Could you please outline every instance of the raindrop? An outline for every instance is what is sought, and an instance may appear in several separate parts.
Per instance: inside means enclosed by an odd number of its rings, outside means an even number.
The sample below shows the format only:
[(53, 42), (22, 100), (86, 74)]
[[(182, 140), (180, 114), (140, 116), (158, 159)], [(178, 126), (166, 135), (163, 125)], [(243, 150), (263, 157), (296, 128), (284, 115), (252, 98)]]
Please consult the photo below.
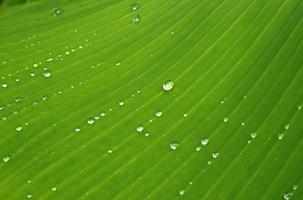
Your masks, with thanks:
[(16, 126), (16, 131), (19, 132), (23, 130), (23, 127), (22, 126), (18, 126), (17, 128)]
[(219, 152), (213, 152), (212, 155), (213, 158), (215, 159), (220, 155)]
[(170, 148), (173, 150), (175, 150), (180, 147), (180, 146), (179, 142), (175, 141), (170, 144)]
[(174, 82), (172, 81), (165, 81), (162, 86), (162, 87), (164, 91), (168, 91), (172, 90), (174, 86)]
[(7, 88), (8, 86), (8, 84), (6, 83), (2, 83), (2, 85), (0, 85), (4, 88)]
[(201, 140), (201, 144), (204, 146), (208, 144), (209, 143), (209, 139), (206, 138)]
[(257, 137), (257, 132), (254, 132), (250, 134), (250, 137), (253, 139)]
[(2, 160), (4, 161), (2, 162), (6, 162), (5, 163), (9, 161), (10, 159), (10, 157), (9, 156), (5, 156)]
[(135, 11), (139, 9), (139, 4), (135, 3), (131, 5), (132, 12), (133, 11)]
[(64, 10), (60, 8), (55, 8), (53, 11), (53, 15), (56, 16), (58, 16), (64, 13)]
[(94, 124), (95, 122), (95, 120), (93, 119), (88, 119), (87, 123), (90, 125)]
[(140, 20), (140, 16), (138, 15), (134, 16), (132, 19), (132, 23), (135, 24), (139, 22)]
[(143, 132), (144, 128), (143, 126), (140, 126), (136, 128), (136, 131), (140, 133)]
[(157, 112), (155, 113), (156, 117), (161, 117), (163, 113), (159, 111), (160, 112)]
[(180, 190), (179, 193), (180, 196), (183, 196), (185, 194), (185, 190)]
[(291, 199), (291, 198), (293, 194), (292, 192), (287, 192), (283, 194), (283, 196), (284, 200), (288, 200)]
[(201, 150), (201, 146), (198, 146), (194, 149), (198, 152)]
[(82, 130), (79, 128), (75, 128), (74, 131), (76, 132), (80, 132)]
[(47, 78), (51, 77), (51, 75), (52, 75), (50, 71), (44, 71), (43, 74), (44, 77)]
[(279, 133), (281, 134), (278, 134), (278, 139), (281, 140), (284, 138), (284, 134), (283, 133)]

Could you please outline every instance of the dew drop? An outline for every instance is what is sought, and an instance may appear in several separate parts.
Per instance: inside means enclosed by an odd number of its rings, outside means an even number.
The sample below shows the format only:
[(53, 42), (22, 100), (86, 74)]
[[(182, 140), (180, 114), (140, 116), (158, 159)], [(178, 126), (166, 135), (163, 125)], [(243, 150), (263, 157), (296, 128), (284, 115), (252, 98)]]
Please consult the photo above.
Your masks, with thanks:
[(175, 141), (171, 143), (170, 146), (171, 149), (174, 150), (178, 149), (180, 146), (179, 142)]
[(140, 20), (140, 16), (138, 15), (134, 16), (132, 19), (132, 23), (135, 24), (139, 22)]
[(288, 130), (290, 128), (290, 124), (286, 124), (285, 126), (285, 130)]
[(93, 119), (88, 119), (87, 123), (90, 125), (94, 124), (95, 122), (95, 120)]
[(180, 190), (179, 193), (180, 196), (183, 196), (185, 194), (185, 190)]
[(161, 117), (163, 113), (159, 111), (160, 112), (157, 112), (155, 113), (156, 117)]
[(54, 193), (57, 189), (56, 187), (52, 187), (51, 189)]
[(19, 132), (23, 130), (23, 127), (21, 126), (17, 126), (16, 129), (17, 132)]
[(281, 140), (284, 138), (284, 134), (283, 133), (279, 133), (281, 134), (278, 134), (278, 139)]
[(27, 198), (32, 198), (32, 194), (27, 194)]
[(1, 87), (2, 85), (2, 88), (7, 88), (8, 86), (8, 84), (6, 83), (2, 83)]
[(164, 91), (168, 91), (172, 90), (174, 86), (174, 82), (172, 81), (165, 81), (162, 86), (162, 87)]
[(132, 12), (133, 11), (135, 11), (139, 9), (139, 4), (135, 3), (131, 5)]
[(107, 114), (103, 112), (104, 113), (100, 113), (100, 116), (103, 117)]
[(3, 162), (5, 162), (5, 163), (9, 161), (10, 159), (10, 157), (8, 156), (6, 156), (2, 158)]
[(21, 97), (17, 97), (16, 99), (15, 97), (15, 103), (17, 103), (21, 102), (22, 98)]
[(51, 75), (52, 75), (50, 71), (44, 71), (43, 74), (44, 77), (47, 78), (51, 77)]
[(118, 106), (123, 106), (124, 104), (124, 102), (122, 101), (118, 103), (120, 105)]
[(201, 140), (201, 144), (204, 146), (208, 144), (209, 143), (209, 139), (206, 138)]
[(287, 192), (283, 194), (283, 196), (284, 200), (290, 200), (293, 194), (292, 192)]
[(297, 110), (301, 110), (303, 106), (301, 105), (300, 104), (297, 108), (299, 109)]
[(226, 123), (227, 123), (229, 119), (230, 118), (226, 117), (222, 119), (224, 120), (223, 121)]
[(109, 155), (110, 154), (114, 152), (113, 151), (111, 149), (107, 151)]
[(213, 152), (212, 155), (213, 158), (215, 159), (220, 155), (219, 152)]
[(297, 190), (298, 186), (299, 185), (293, 185), (292, 189), (295, 190)]
[(48, 96), (46, 95), (42, 97), (43, 102), (44, 101), (48, 100)]
[(136, 131), (140, 133), (143, 132), (144, 128), (143, 126), (140, 126), (136, 128)]
[(257, 137), (257, 132), (254, 132), (250, 134), (250, 137), (253, 139)]
[(62, 15), (64, 12), (64, 10), (60, 8), (55, 8), (53, 11), (53, 15), (56, 16)]
[(76, 132), (80, 132), (82, 130), (79, 128), (75, 128), (74, 131)]
[(195, 150), (198, 152), (201, 150), (201, 146), (196, 146)]

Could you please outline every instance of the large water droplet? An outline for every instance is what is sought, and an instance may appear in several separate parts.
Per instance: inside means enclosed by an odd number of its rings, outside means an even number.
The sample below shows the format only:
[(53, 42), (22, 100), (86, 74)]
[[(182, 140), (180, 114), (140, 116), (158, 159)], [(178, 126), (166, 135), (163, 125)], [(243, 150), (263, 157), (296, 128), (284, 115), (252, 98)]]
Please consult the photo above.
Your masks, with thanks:
[(166, 81), (163, 83), (162, 87), (164, 91), (168, 91), (172, 90), (174, 86), (174, 82), (172, 81), (168, 81), (170, 80)]
[(174, 141), (170, 144), (170, 148), (173, 150), (175, 150), (179, 148), (180, 146), (179, 142), (175, 141)]
[(201, 140), (201, 144), (205, 146), (206, 145), (209, 143), (209, 139), (206, 138)]
[(156, 117), (161, 117), (163, 113), (161, 112), (157, 112), (155, 113)]
[(2, 85), (0, 85), (4, 88), (7, 88), (8, 86), (8, 84), (6, 83), (2, 83)]

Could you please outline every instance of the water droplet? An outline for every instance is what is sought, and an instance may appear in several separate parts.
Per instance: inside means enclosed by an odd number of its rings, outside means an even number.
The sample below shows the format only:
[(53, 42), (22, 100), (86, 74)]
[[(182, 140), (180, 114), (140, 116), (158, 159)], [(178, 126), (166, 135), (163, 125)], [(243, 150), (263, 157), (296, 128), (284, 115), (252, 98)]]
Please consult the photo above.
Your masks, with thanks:
[(45, 101), (48, 99), (48, 96), (46, 95), (42, 97), (42, 100)]
[(53, 11), (53, 15), (56, 16), (62, 15), (64, 12), (64, 10), (60, 8), (55, 8)]
[(135, 3), (131, 5), (132, 12), (133, 11), (135, 11), (139, 9), (139, 4)]
[(136, 128), (136, 131), (140, 133), (143, 132), (144, 128), (143, 126), (140, 126)]
[(242, 121), (241, 126), (244, 126), (246, 124), (243, 122)]
[(94, 124), (95, 122), (95, 120), (93, 119), (88, 119), (87, 123), (90, 125)]
[(175, 150), (180, 147), (180, 146), (179, 142), (175, 141), (170, 144), (170, 148), (173, 150)]
[(30, 76), (33, 77), (35, 76), (35, 73), (31, 72), (33, 73), (30, 73)]
[(51, 189), (54, 193), (57, 189), (56, 187), (52, 187)]
[(132, 23), (135, 24), (139, 22), (140, 20), (140, 16), (138, 15), (134, 16), (132, 19)]
[(298, 110), (301, 110), (303, 106), (301, 105), (299, 105), (298, 108)]
[(195, 150), (198, 152), (201, 150), (201, 146), (196, 146)]
[(16, 129), (17, 132), (19, 132), (23, 130), (23, 127), (21, 126), (17, 126)]
[(143, 134), (147, 137), (151, 134), (148, 133)]
[(17, 97), (15, 100), (15, 103), (17, 103), (21, 102), (22, 98), (21, 97)]
[(290, 124), (286, 124), (285, 126), (285, 130), (288, 130), (290, 128)]
[(253, 139), (257, 137), (257, 132), (254, 132), (250, 134), (250, 137)]
[(107, 114), (105, 113), (100, 113), (100, 116), (103, 117)]
[(219, 152), (213, 152), (212, 155), (212, 156), (215, 160), (220, 154)]
[(111, 149), (107, 151), (109, 155), (110, 154), (113, 152), (113, 151)]
[(283, 198), (286, 200), (290, 200), (293, 194), (292, 192), (287, 192), (283, 194)]
[(118, 103), (120, 105), (118, 106), (123, 106), (124, 104), (124, 102), (122, 101)]
[(180, 190), (179, 193), (180, 196), (183, 196), (185, 194), (185, 190)]
[(74, 131), (76, 132), (80, 132), (82, 130), (79, 128), (75, 128)]
[(226, 117), (222, 119), (224, 120), (223, 121), (226, 123), (227, 123), (229, 119), (230, 118)]
[(185, 118), (189, 115), (186, 113), (182, 115), (184, 116), (182, 117), (186, 117)]
[(2, 83), (1, 87), (2, 85), (2, 88), (7, 88), (8, 86), (8, 84), (6, 83)]
[(284, 138), (284, 134), (283, 133), (279, 133), (281, 134), (278, 134), (278, 139), (281, 140)]
[(163, 113), (161, 112), (157, 112), (155, 113), (156, 117), (161, 117)]
[(162, 87), (164, 91), (168, 91), (172, 90), (174, 86), (174, 82), (172, 81), (165, 81), (162, 86)]
[(298, 186), (299, 185), (293, 185), (292, 189), (295, 190), (297, 190)]
[(50, 71), (44, 71), (43, 74), (44, 77), (47, 78), (51, 77), (51, 75), (52, 75)]
[(206, 138), (201, 140), (201, 144), (204, 146), (208, 144), (209, 143), (209, 139)]
[(207, 164), (210, 165), (213, 163), (210, 161), (208, 161)]
[(5, 162), (5, 163), (9, 161), (10, 159), (10, 157), (8, 156), (6, 156), (2, 158), (3, 162)]
[(32, 194), (27, 194), (27, 198), (32, 198)]

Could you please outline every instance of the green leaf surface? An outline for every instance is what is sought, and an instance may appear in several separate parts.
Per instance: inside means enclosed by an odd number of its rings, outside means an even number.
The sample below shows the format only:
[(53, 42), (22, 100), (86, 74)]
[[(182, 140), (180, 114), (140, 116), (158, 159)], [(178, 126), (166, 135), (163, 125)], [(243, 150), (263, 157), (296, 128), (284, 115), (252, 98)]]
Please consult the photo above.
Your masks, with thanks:
[(299, 0), (92, 0), (42, 0), (22, 1), (4, 0), (0, 9), (0, 200), (38, 199), (73, 200), (77, 199), (94, 200), (179, 199), (200, 200), (252, 200), (303, 199), (303, 137), (303, 2)]

